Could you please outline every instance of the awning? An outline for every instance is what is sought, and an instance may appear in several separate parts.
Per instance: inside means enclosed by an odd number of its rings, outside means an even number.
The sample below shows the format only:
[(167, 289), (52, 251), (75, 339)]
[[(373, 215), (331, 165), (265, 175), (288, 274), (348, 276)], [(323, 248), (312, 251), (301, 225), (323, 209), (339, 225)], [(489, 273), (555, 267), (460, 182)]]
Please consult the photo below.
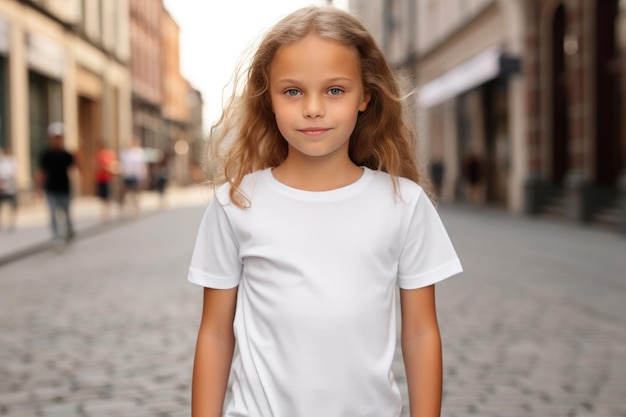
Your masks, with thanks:
[(501, 51), (499, 47), (493, 47), (484, 51), (453, 69), (445, 73), (424, 85), (418, 89), (418, 102), (421, 107), (426, 108), (430, 108), (484, 83), (500, 75), (507, 75), (519, 72), (520, 68), (519, 59), (508, 56)]
[(28, 32), (26, 36), (27, 54), (27, 60), (30, 68), (34, 69), (49, 77), (60, 80), (63, 78), (65, 61), (65, 53), (62, 45), (47, 37), (34, 32)]

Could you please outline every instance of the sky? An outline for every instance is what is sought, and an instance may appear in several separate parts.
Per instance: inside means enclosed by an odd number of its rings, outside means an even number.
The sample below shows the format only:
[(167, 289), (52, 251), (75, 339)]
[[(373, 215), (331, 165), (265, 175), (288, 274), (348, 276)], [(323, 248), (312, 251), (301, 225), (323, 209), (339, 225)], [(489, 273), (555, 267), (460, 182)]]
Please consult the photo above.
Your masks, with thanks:
[[(224, 1), (208, 0), (164, 0), (164, 5), (180, 27), (180, 64), (182, 74), (194, 87), (202, 93), (204, 102), (204, 131), (208, 132), (209, 127), (221, 114), (223, 89), (231, 79), (237, 64), (250, 43), (282, 17), (294, 10), (308, 5), (325, 4), (325, 0), (228, 0)], [(346, 9), (348, 0), (335, 0), (333, 5)]]

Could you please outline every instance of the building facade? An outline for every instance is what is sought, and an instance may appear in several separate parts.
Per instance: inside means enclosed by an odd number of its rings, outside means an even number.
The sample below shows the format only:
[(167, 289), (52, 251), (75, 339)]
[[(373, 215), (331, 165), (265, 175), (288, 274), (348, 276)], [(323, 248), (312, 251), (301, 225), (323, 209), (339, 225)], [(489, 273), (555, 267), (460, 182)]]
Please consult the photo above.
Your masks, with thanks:
[(379, 0), (375, 2), (352, 0), (350, 6), (372, 29), (395, 67), (407, 70), (413, 77), (417, 103), (417, 116), (427, 156), (431, 162), (441, 160), (445, 168), (441, 199), (504, 207), (511, 212), (535, 215), (548, 213), (578, 222), (598, 222), (626, 228), (626, 125), (623, 117), (625, 90), (626, 0), (590, 1), (578, 0)]
[[(173, 152), (174, 138), (168, 123), (174, 121), (189, 131), (198, 130), (194, 123), (203, 122), (191, 116), (192, 108), (203, 100), (189, 101), (191, 88), (178, 69), (178, 27), (163, 7), (161, 0), (0, 0), (0, 146), (11, 148), (18, 162), (17, 183), (22, 201), (30, 199), (33, 188), (33, 175), (38, 166), (39, 155), (47, 145), (46, 129), (49, 123), (59, 120), (65, 124), (65, 142), (67, 149), (78, 154), (81, 164), (80, 174), (74, 181), (76, 194), (94, 194), (94, 162), (96, 149), (100, 141), (117, 152), (128, 144), (133, 136), (140, 138), (145, 147), (161, 151), (163, 155)], [(190, 174), (184, 173), (180, 178), (188, 178)]]
[(197, 132), (202, 130), (202, 119), (193, 116), (198, 105), (202, 106), (201, 94), (193, 88), (180, 72), (180, 28), (168, 11), (164, 8), (162, 0), (130, 0), (130, 18), (131, 68), (133, 92), (132, 96), (133, 118), (133, 135), (147, 151), (152, 172), (166, 168), (171, 179), (178, 184), (186, 184), (190, 182), (192, 165), (189, 161), (191, 157), (191, 145), (196, 138)]
[(534, 213), (555, 209), (571, 221), (617, 224), (626, 232), (626, 120), (623, 116), (626, 110), (626, 0), (585, 1), (581, 0), (536, 0), (524, 3), (526, 20), (526, 56), (525, 75), (528, 81), (527, 96), (527, 136), (529, 175), (527, 187), (527, 212)]
[(199, 92), (193, 89), (190, 84), (182, 75), (180, 69), (180, 29), (178, 25), (169, 13), (165, 12), (162, 18), (162, 31), (163, 35), (161, 47), (164, 52), (163, 71), (163, 102), (162, 113), (165, 124), (165, 134), (168, 145), (167, 156), (169, 160), (170, 168), (174, 180), (182, 185), (190, 182), (191, 174), (191, 151), (197, 129), (194, 124), (197, 120), (194, 110), (202, 102), (201, 97), (198, 101)]
[[(115, 146), (130, 133), (130, 79), (127, 67), (130, 53), (128, 46), (128, 17), (126, 0), (111, 2), (82, 0), (66, 1), (42, 0), (34, 1), (0, 0), (0, 140), (3, 145), (11, 147), (18, 161), (18, 186), (21, 191), (32, 189), (32, 174), (37, 168), (39, 154), (47, 144), (46, 129), (49, 122), (64, 121), (66, 145), (70, 150), (80, 150), (81, 160), (88, 160), (94, 153), (96, 140), (103, 139)], [(90, 193), (93, 186), (92, 181), (80, 181), (77, 191)], [(91, 178), (91, 164), (85, 164), (84, 178)]]
[(131, 0), (129, 4), (130, 18), (130, 36), (132, 91), (132, 134), (146, 148), (157, 149), (165, 147), (164, 125), (161, 113), (163, 102), (163, 71), (162, 36), (161, 29), (164, 12), (162, 0)]

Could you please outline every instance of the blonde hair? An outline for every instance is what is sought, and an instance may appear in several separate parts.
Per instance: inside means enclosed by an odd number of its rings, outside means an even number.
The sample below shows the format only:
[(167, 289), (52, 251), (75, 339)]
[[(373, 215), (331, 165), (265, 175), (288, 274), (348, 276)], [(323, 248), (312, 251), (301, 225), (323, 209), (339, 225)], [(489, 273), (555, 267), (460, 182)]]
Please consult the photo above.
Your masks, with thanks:
[[(351, 14), (331, 6), (312, 6), (300, 9), (283, 18), (264, 35), (247, 70), (235, 76), (233, 93), (220, 119), (211, 128), (208, 163), (211, 168), (208, 172), (209, 182), (215, 185), (228, 181), (231, 185), (230, 198), (239, 207), (245, 207), (249, 202), (239, 188), (244, 176), (257, 170), (278, 166), (287, 158), (288, 146), (278, 129), (272, 110), (268, 86), (270, 69), (274, 56), (279, 48), (298, 42), (311, 33), (323, 39), (337, 42), (356, 51), (359, 58), (364, 91), (370, 92), (371, 98), (366, 110), (359, 114), (356, 126), (350, 138), (349, 157), (357, 165), (388, 172), (394, 180), (394, 189), (397, 189), (397, 177), (405, 177), (418, 183), (431, 195), (431, 185), (417, 158), (417, 138), (399, 82), (387, 62), (381, 50), (364, 26)], [(236, 87), (243, 76), (245, 84), (242, 92), (238, 95)]]

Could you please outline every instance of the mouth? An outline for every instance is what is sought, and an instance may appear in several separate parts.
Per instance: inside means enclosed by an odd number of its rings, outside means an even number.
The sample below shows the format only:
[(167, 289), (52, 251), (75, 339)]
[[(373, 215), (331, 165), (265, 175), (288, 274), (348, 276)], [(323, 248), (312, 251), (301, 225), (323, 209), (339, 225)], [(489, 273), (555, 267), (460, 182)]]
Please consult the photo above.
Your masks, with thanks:
[(310, 128), (299, 129), (298, 131), (305, 135), (313, 137), (321, 136), (330, 130), (329, 128), (314, 127), (310, 127)]

